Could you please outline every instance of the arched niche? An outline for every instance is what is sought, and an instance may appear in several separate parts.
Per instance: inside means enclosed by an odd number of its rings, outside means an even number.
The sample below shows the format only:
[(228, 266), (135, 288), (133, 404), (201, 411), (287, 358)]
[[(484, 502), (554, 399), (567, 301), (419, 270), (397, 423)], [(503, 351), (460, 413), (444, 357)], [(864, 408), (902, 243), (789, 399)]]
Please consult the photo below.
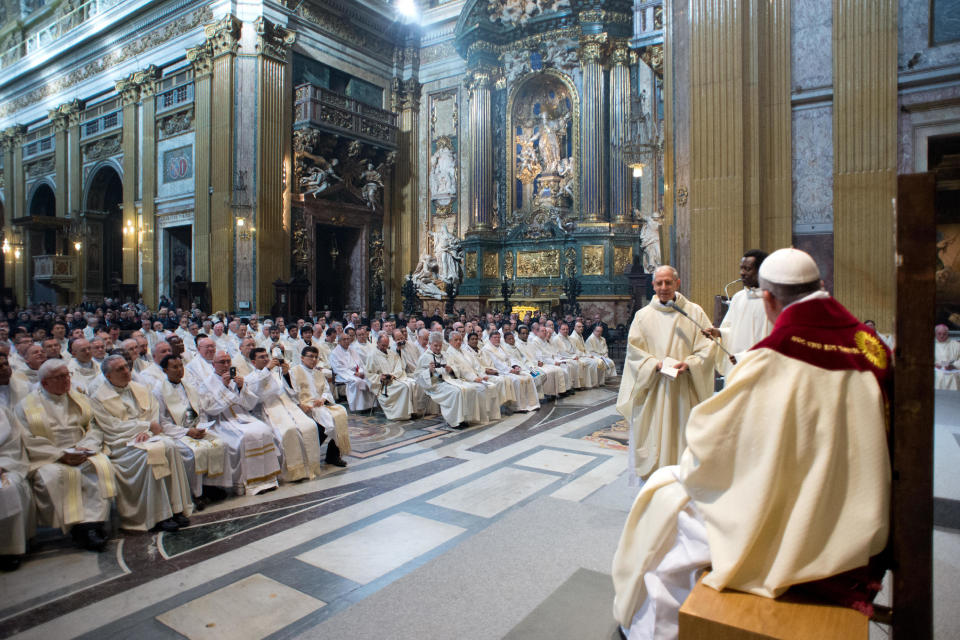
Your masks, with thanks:
[(120, 170), (111, 163), (104, 163), (97, 166), (90, 172), (84, 192), (85, 251), (84, 290), (88, 295), (110, 295), (114, 283), (122, 282), (123, 224), (122, 206), (123, 194), (123, 184)]

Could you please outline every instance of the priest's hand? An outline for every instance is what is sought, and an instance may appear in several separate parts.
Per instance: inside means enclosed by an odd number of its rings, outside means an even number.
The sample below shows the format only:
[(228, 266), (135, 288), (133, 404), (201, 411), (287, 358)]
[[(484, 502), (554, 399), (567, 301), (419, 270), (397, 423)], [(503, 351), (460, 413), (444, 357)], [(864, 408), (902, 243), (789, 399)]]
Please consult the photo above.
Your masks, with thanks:
[(289, 373), (290, 366), (288, 361), (284, 360), (280, 364), (282, 372), (285, 375)]
[(205, 430), (194, 427), (188, 430), (186, 435), (194, 439), (199, 440), (203, 439), (205, 435)]
[(150, 423), (149, 429), (152, 434), (157, 435), (161, 434), (163, 430), (161, 426), (158, 422), (155, 421)]
[(281, 361), (278, 358), (274, 357), (269, 361), (268, 365), (268, 369), (272, 369), (276, 367), (281, 365)]
[(444, 368), (447, 373), (453, 373), (453, 370), (451, 366), (449, 365), (444, 365)]
[(681, 362), (675, 367), (679, 373), (685, 372), (689, 370), (689, 364), (685, 362)]
[(702, 330), (702, 332), (705, 337), (717, 339), (721, 337), (721, 332), (716, 328), (711, 326)]
[(88, 456), (82, 453), (64, 453), (58, 460), (58, 462), (71, 466), (81, 466), (88, 458)]
[(134, 443), (141, 443), (147, 441), (151, 437), (150, 433), (145, 431), (137, 434), (134, 439)]
[(236, 383), (238, 390), (243, 388), (244, 383), (244, 379), (243, 377), (238, 375), (233, 379)]

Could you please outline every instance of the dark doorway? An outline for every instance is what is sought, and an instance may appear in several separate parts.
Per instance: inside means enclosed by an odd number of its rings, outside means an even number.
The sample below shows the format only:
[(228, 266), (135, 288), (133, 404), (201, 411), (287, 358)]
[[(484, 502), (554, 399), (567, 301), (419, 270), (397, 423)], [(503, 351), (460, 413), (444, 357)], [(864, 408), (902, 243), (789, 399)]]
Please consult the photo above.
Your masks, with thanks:
[[(46, 184), (41, 184), (36, 188), (30, 201), (29, 216), (56, 217), (56, 197), (52, 188)], [(56, 239), (56, 232), (53, 228), (44, 230), (31, 232), (31, 255), (53, 255), (57, 254)]]
[(90, 183), (86, 197), (85, 210), (93, 214), (87, 217), (87, 238), (89, 249), (86, 253), (86, 291), (109, 296), (113, 283), (122, 281), (123, 225), (121, 206), (122, 202), (122, 181), (117, 171), (113, 167), (105, 166), (97, 170)]
[(174, 291), (178, 282), (190, 282), (192, 278), (192, 225), (172, 227), (166, 229), (167, 236), (166, 241), (167, 251), (166, 262), (167, 266), (166, 281), (169, 290), (166, 294), (175, 301)]
[(315, 235), (315, 271), (316, 309), (321, 311), (330, 310), (336, 315), (345, 310), (354, 310), (356, 300), (355, 289), (361, 287), (361, 273), (356, 260), (362, 232), (360, 228), (348, 228), (317, 224)]

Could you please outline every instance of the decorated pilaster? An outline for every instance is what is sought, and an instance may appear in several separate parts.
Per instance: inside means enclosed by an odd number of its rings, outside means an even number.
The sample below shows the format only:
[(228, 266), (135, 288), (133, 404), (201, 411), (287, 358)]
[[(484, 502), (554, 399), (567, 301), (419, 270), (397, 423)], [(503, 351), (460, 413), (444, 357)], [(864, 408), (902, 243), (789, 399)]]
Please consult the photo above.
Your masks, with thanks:
[(139, 236), (136, 206), (138, 165), (137, 161), (139, 153), (138, 142), (137, 109), (140, 96), (140, 88), (131, 75), (117, 82), (115, 86), (121, 100), (122, 110), (123, 192), (123, 219), (122, 280), (124, 284), (137, 283), (139, 251)]
[(194, 245), (193, 249), (194, 267), (193, 280), (210, 283), (210, 219), (211, 205), (210, 184), (211, 156), (211, 83), (213, 63), (212, 47), (209, 42), (205, 42), (186, 51), (187, 58), (192, 64), (194, 72), (195, 155), (194, 223), (193, 227)]
[(3, 178), (4, 204), (3, 236), (5, 244), (3, 253), (4, 265), (4, 286), (12, 289), (18, 305), (25, 305), (27, 288), (27, 270), (25, 266), (26, 257), (20, 242), (21, 237), (12, 226), (12, 220), (25, 215), (24, 175), (22, 159), (22, 146), (27, 127), (16, 125), (3, 131), (0, 136), (4, 150), (4, 173)]
[(631, 85), (630, 76), (630, 53), (626, 41), (616, 41), (611, 55), (610, 86), (610, 209), (612, 221), (619, 223), (629, 222), (631, 217), (632, 203), (631, 175), (624, 161), (620, 146), (628, 142), (628, 122), (630, 115)]
[(68, 125), (67, 118), (60, 111), (60, 106), (51, 110), (48, 115), (54, 130), (54, 160), (55, 178), (59, 193), (56, 199), (55, 213), (58, 218), (66, 217), (68, 213), (68, 201), (65, 197), (68, 193), (68, 145), (67, 141), (68, 135)]
[(210, 268), (208, 285), (213, 311), (232, 309), (234, 299), (234, 223), (231, 205), (234, 164), (234, 136), (235, 62), (242, 24), (235, 16), (227, 15), (206, 27), (206, 36), (212, 48), (213, 59), (211, 101), (212, 112), (210, 125), (211, 149), (216, 151), (216, 161), (211, 161), (210, 187), (212, 191), (210, 210)]
[(255, 214), (255, 232), (246, 240), (239, 234), (237, 238), (238, 251), (245, 249), (240, 242), (256, 242), (256, 272), (255, 285), (256, 307), (263, 312), (269, 311), (274, 299), (273, 284), (275, 279), (287, 280), (290, 276), (291, 209), (290, 204), (292, 175), (291, 154), (292, 81), (288, 60), (296, 34), (261, 17), (254, 22), (257, 38), (256, 48), (258, 56), (259, 84), (257, 123), (256, 203)]
[(607, 129), (605, 121), (604, 94), (603, 48), (606, 41), (606, 34), (592, 34), (581, 37), (579, 53), (583, 82), (582, 129), (581, 196), (582, 219), (587, 222), (598, 222), (606, 220), (606, 180), (604, 142), (604, 136)]
[[(61, 195), (57, 199), (57, 216), (74, 218), (71, 237), (67, 245), (67, 251), (76, 256), (76, 278), (70, 300), (79, 301), (82, 296), (82, 285), (84, 281), (84, 260), (82, 259), (84, 246), (80, 213), (82, 169), (79, 140), (79, 119), (83, 105), (78, 99), (58, 106), (50, 112), (49, 117), (54, 126), (55, 136), (55, 161), (56, 179)], [(74, 246), (74, 242), (80, 242), (79, 249)]]
[(135, 73), (133, 78), (140, 89), (140, 95), (143, 107), (142, 156), (141, 226), (140, 235), (141, 266), (140, 270), (141, 282), (140, 288), (146, 305), (151, 308), (155, 308), (158, 302), (157, 285), (157, 269), (155, 224), (157, 184), (156, 115), (156, 95), (159, 84), (160, 70), (152, 65), (146, 69)]
[(491, 95), (492, 69), (488, 67), (477, 67), (468, 73), (466, 84), (469, 95), (469, 112), (468, 116), (470, 175), (470, 220), (471, 230), (490, 230), (494, 199), (493, 178), (493, 146), (491, 108)]
[[(421, 93), (421, 85), (414, 76), (406, 80), (398, 81), (395, 110), (399, 112), (399, 137), (398, 160), (395, 173), (397, 199), (393, 210), (396, 215), (384, 223), (391, 225), (395, 231), (393, 244), (394, 266), (391, 283), (385, 283), (385, 292), (398, 292), (406, 274), (414, 271), (419, 255), (419, 207), (418, 188), (419, 180), (417, 143), (419, 138), (418, 121)], [(399, 309), (400, 301), (398, 294), (394, 299), (386, 302)]]

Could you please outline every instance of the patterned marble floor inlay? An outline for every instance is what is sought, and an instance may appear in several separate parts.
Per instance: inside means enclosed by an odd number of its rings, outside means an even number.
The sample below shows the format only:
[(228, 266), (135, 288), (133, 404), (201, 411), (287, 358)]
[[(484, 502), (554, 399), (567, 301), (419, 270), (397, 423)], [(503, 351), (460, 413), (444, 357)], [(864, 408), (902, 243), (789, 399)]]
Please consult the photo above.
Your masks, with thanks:
[(361, 584), (366, 584), (397, 568), (465, 532), (465, 528), (440, 522), (408, 513), (397, 513), (364, 528), (297, 556), (298, 559), (325, 570), (332, 572)]
[(326, 605), (326, 603), (257, 573), (246, 578), (157, 616), (157, 620), (191, 640), (217, 640), (223, 638), (238, 640), (263, 638), (285, 627), (306, 615)]
[(430, 504), (486, 518), (492, 517), (507, 509), (556, 481), (556, 476), (518, 469), (508, 468), (501, 468), (429, 500)]
[(595, 460), (595, 456), (584, 455), (570, 452), (544, 449), (515, 462), (516, 465), (550, 471), (566, 473), (572, 473), (582, 466)]

